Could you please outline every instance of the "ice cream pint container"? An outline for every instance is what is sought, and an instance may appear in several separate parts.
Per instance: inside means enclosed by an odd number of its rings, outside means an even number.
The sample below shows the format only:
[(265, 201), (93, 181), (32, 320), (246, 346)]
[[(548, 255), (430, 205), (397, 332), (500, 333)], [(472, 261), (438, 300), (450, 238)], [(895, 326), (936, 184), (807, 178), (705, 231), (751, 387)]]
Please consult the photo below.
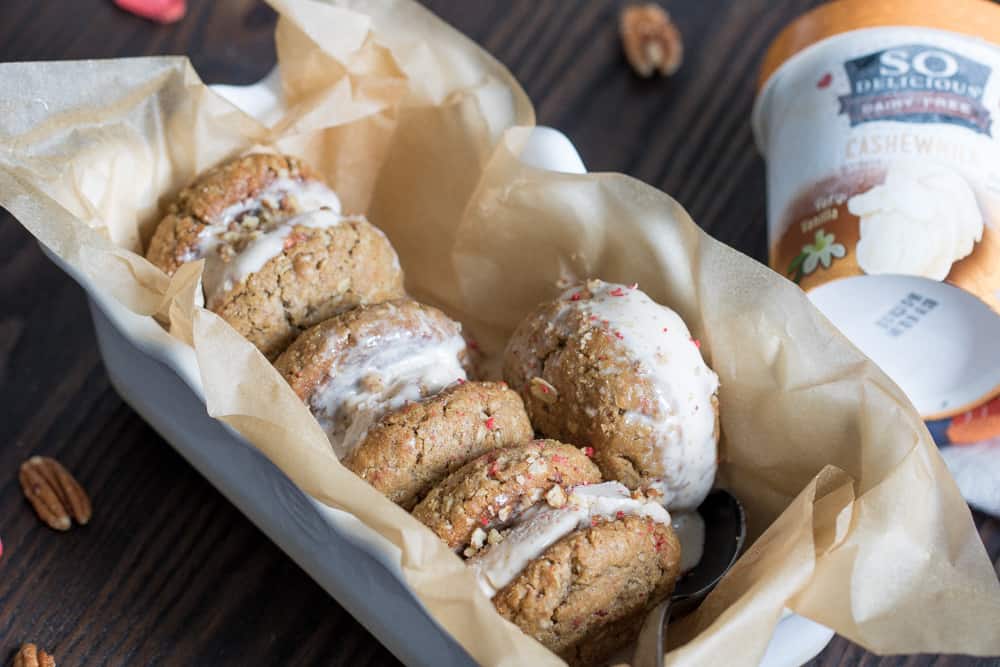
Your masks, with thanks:
[(1000, 433), (1000, 203), (1000, 7), (986, 0), (836, 0), (797, 19), (776, 38), (765, 57), (753, 118), (754, 136), (767, 164), (769, 261), (772, 268), (800, 285), (835, 324), (899, 384), (925, 419), (940, 444), (977, 441)]

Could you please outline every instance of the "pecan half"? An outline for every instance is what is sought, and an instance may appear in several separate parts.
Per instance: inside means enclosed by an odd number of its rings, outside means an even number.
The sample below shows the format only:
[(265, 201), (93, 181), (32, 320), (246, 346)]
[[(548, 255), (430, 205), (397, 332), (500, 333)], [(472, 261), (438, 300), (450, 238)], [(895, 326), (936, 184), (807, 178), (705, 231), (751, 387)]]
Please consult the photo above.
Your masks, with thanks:
[(13, 667), (55, 667), (56, 664), (52, 656), (42, 649), (31, 643), (25, 643), (16, 655), (13, 663)]
[(49, 457), (33, 456), (20, 466), (19, 480), (26, 498), (32, 505), (41, 520), (55, 530), (66, 531), (71, 527), (71, 518), (81, 525), (87, 524), (91, 518), (92, 510), (90, 499), (74, 477), (57, 461)]
[(621, 12), (619, 27), (627, 60), (637, 74), (645, 78), (652, 76), (654, 72), (658, 72), (663, 76), (673, 75), (679, 68), (683, 57), (683, 47), (681, 35), (667, 13), (656, 3), (628, 6)]

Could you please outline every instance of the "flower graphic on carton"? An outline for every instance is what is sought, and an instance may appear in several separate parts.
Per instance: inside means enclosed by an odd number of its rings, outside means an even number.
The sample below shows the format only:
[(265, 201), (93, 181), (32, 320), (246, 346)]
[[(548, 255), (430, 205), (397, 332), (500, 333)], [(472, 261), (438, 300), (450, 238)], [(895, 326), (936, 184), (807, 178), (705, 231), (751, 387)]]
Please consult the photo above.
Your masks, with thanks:
[(826, 232), (822, 229), (817, 229), (813, 243), (804, 245), (801, 252), (791, 261), (787, 274), (794, 282), (798, 283), (806, 276), (812, 273), (821, 265), (825, 268), (829, 268), (834, 258), (839, 259), (846, 255), (846, 250), (843, 244), (835, 242), (834, 234)]

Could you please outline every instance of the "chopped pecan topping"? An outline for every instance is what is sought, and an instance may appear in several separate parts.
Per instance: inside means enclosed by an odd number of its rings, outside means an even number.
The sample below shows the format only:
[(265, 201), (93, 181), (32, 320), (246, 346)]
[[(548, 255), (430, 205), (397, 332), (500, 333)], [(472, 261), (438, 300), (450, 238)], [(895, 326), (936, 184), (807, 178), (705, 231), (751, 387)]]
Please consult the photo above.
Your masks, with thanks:
[(547, 504), (552, 507), (558, 509), (564, 507), (567, 501), (567, 497), (561, 486), (557, 485), (553, 485), (546, 494), (545, 497)]
[(543, 402), (550, 405), (556, 402), (558, 396), (558, 392), (554, 386), (542, 378), (537, 376), (531, 378), (529, 389), (531, 395)]

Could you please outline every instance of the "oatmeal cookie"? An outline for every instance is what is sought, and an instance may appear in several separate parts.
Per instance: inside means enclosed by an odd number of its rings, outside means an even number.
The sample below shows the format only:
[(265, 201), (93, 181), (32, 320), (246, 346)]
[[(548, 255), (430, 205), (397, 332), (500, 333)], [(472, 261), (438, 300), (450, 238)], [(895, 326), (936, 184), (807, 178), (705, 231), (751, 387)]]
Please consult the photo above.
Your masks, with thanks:
[(206, 262), (202, 280), (205, 304), (258, 347), (271, 360), (304, 329), (349, 308), (403, 296), (403, 275), (395, 252), (385, 235), (361, 216), (342, 216), (339, 198), (299, 160), (281, 155), (251, 154), (211, 169), (179, 194), (156, 229), (147, 250), (147, 259), (171, 275), (183, 263), (202, 259)]
[(681, 546), (670, 524), (670, 515), (657, 501), (629, 491), (617, 481), (573, 488), (564, 506), (558, 508), (544, 505), (526, 513), (513, 526), (496, 534), (468, 563), (475, 569), (481, 589), (491, 597), (498, 612), (572, 665), (596, 665), (636, 638), (645, 614), (670, 594), (680, 573)]
[(454, 384), (434, 396), (408, 404), (385, 415), (369, 429), (361, 443), (343, 459), (343, 464), (408, 511), (436, 484), (471, 459), (481, 454), (530, 440), (533, 434), (521, 397), (504, 383), (464, 381)]
[(521, 393), (535, 429), (547, 437), (594, 447), (595, 460), (606, 478), (620, 480), (630, 488), (649, 487), (662, 494), (667, 507), (695, 509), (712, 487), (716, 469), (718, 430), (718, 377), (704, 362), (698, 344), (676, 312), (658, 304), (636, 288), (593, 280), (564, 292), (557, 300), (541, 305), (520, 324), (508, 344), (504, 358), (504, 378)]
[(460, 325), (435, 308), (404, 298), (356, 308), (333, 317), (305, 331), (275, 360), (275, 366), (319, 421), (339, 458), (345, 460), (382, 416), (436, 394), (453, 383), (467, 379), (465, 364), (468, 356)]

